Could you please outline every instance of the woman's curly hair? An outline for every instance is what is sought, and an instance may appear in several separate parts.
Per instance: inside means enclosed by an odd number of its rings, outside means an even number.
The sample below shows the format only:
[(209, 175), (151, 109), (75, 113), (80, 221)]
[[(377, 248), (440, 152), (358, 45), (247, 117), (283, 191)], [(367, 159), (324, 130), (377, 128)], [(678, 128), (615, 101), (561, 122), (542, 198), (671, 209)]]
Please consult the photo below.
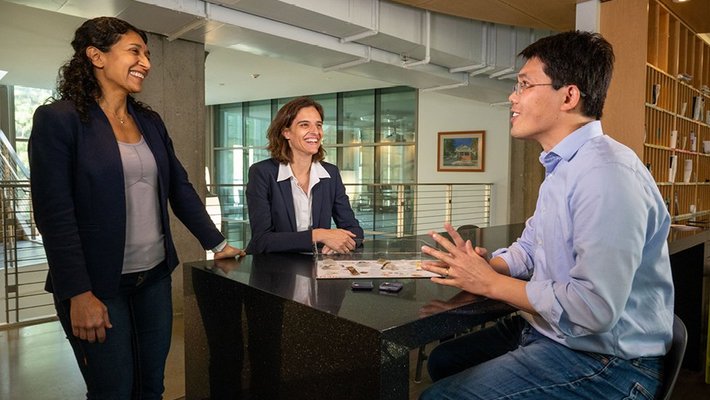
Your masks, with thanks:
[[(147, 45), (147, 36), (145, 32), (120, 19), (112, 17), (98, 17), (86, 21), (75, 31), (75, 35), (71, 44), (74, 50), (73, 57), (60, 68), (57, 83), (57, 88), (59, 99), (71, 101), (75, 106), (82, 121), (88, 121), (88, 109), (102, 94), (101, 89), (93, 71), (93, 64), (86, 54), (86, 49), (92, 46), (104, 52), (108, 52), (112, 46), (120, 40), (121, 36), (130, 31), (137, 33)], [(149, 110), (149, 108), (129, 95), (127, 100), (140, 110)]]

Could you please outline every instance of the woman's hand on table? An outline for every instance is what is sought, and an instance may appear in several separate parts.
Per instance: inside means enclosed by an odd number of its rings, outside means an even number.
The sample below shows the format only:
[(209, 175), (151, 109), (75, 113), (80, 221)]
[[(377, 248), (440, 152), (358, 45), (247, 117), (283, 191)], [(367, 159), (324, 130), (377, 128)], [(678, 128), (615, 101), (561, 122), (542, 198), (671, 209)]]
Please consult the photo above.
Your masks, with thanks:
[(244, 256), (247, 254), (243, 250), (239, 249), (227, 244), (220, 252), (214, 253), (214, 260), (220, 259), (233, 258), (240, 256)]
[(323, 244), (322, 253), (326, 254), (333, 253), (348, 253), (356, 248), (355, 234), (349, 231), (342, 229), (326, 229), (318, 228), (312, 230), (312, 238), (314, 242)]

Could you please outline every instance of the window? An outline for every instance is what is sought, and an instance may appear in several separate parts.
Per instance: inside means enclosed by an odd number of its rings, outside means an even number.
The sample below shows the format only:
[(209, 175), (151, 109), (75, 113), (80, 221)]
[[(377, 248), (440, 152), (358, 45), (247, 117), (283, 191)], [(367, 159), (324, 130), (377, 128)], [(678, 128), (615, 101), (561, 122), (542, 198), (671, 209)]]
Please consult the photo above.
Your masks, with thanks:
[[(33, 114), (37, 107), (45, 103), (53, 94), (52, 90), (34, 88), (18, 86), (13, 86), (14, 98), (14, 130), (14, 148), (24, 168), (29, 168), (28, 149), (28, 141), (31, 133)], [(18, 175), (24, 178), (23, 173), (19, 170), (23, 167), (18, 167)], [(13, 137), (8, 137), (8, 140), (13, 141)], [(12, 135), (8, 132), (4, 132), (10, 136)]]
[[(323, 146), (326, 151), (326, 161), (338, 165), (355, 213), (366, 231), (395, 232), (397, 218), (392, 214), (398, 212), (396, 185), (416, 183), (416, 119), (417, 91), (408, 86), (316, 95), (310, 96), (324, 107), (324, 131)], [(269, 125), (279, 108), (294, 97), (215, 106), (214, 157), (214, 176), (224, 216), (231, 230), (224, 232), (231, 241), (244, 245), (248, 217), (245, 206), (244, 189), (250, 164), (269, 158), (266, 134)], [(242, 224), (240, 229), (232, 229), (236, 224)]]

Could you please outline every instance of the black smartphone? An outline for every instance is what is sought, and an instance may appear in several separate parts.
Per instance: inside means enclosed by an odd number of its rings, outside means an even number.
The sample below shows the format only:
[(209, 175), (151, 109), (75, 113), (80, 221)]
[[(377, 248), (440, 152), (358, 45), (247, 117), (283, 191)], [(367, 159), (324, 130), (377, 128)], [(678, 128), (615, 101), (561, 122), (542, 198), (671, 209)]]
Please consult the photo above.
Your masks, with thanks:
[(374, 286), (372, 281), (366, 281), (356, 280), (358, 281), (353, 281), (351, 284), (351, 289), (354, 291), (367, 291), (372, 290)]
[(403, 286), (403, 284), (398, 282), (384, 282), (379, 285), (379, 290), (382, 291), (396, 293), (402, 290)]

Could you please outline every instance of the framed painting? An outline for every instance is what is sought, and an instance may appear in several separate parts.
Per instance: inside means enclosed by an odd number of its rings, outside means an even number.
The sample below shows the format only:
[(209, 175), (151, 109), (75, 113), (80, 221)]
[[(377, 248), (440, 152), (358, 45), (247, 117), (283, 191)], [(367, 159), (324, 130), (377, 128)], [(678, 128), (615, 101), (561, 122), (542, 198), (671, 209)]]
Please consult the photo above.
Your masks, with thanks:
[(438, 132), (437, 171), (468, 171), (484, 172), (484, 141), (485, 131), (463, 131), (459, 132)]

